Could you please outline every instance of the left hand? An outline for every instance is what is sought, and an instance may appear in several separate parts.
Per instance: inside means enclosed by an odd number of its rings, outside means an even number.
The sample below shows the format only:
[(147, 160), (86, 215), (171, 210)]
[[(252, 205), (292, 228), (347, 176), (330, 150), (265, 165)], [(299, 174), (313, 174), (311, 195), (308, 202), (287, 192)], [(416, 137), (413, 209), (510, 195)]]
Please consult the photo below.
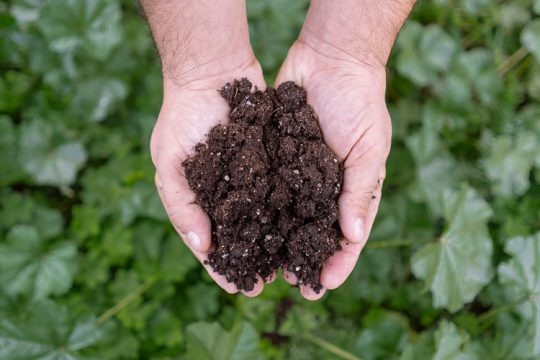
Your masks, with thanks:
[[(335, 289), (343, 283), (352, 271), (361, 251), (367, 240), (376, 215), (381, 197), (381, 189), (385, 174), (385, 163), (390, 150), (391, 138), (391, 123), (385, 100), (385, 88), (386, 84), (385, 67), (373, 57), (368, 57), (363, 61), (357, 59), (329, 44), (303, 42), (301, 37), (291, 48), (277, 78), (276, 85), (289, 80), (294, 81), (306, 89), (308, 103), (312, 106), (319, 117), (319, 122), (325, 141), (344, 164), (344, 182), (339, 201), (339, 222), (345, 239), (341, 242), (343, 249), (328, 259), (321, 272), (321, 281), (323, 288), (318, 295), (309, 287), (300, 285), (301, 294), (307, 299), (315, 300), (321, 297), (327, 289)], [(284, 270), (285, 279), (292, 284), (296, 284), (296, 279), (294, 274)]]

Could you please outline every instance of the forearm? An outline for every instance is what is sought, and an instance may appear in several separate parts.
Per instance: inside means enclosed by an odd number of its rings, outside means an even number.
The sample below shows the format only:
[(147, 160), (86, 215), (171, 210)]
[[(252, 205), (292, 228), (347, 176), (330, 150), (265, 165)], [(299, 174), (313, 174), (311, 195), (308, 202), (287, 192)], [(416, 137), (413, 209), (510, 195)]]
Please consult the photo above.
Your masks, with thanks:
[(299, 40), (313, 46), (327, 46), (329, 51), (333, 48), (364, 62), (370, 62), (385, 65), (396, 37), (400, 29), (411, 10), (416, 0), (312, 0)]
[(247, 21), (245, 1), (241, 0), (220, 1), (204, 0), (191, 1), (187, 0), (140, 0), (149, 22), (161, 59), (165, 82), (169, 79), (177, 83), (184, 83), (200, 69), (204, 68), (205, 76), (213, 66), (216, 72), (220, 72), (244, 65), (243, 62), (253, 61), (253, 55), (249, 42), (249, 33)]

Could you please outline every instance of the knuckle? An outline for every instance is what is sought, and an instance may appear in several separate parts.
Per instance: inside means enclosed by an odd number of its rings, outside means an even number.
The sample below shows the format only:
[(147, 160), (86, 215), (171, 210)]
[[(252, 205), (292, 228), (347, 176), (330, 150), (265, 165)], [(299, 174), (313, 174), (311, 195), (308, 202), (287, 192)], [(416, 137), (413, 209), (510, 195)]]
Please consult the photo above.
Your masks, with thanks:
[(373, 189), (364, 189), (360, 190), (356, 190), (354, 194), (350, 194), (340, 202), (344, 202), (345, 207), (353, 211), (359, 212), (363, 214), (367, 212), (368, 208), (373, 196)]
[(183, 225), (183, 221), (182, 217), (179, 212), (170, 212), (169, 214), (169, 218), (173, 226), (182, 236), (186, 233)]

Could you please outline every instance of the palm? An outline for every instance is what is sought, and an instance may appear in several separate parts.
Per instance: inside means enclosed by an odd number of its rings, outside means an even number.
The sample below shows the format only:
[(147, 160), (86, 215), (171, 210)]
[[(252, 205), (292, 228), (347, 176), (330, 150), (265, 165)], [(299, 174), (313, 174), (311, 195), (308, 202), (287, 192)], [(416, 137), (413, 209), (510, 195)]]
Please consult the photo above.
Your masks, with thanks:
[[(306, 89), (309, 102), (317, 113), (325, 141), (344, 163), (345, 170), (343, 191), (339, 200), (340, 224), (346, 238), (350, 240), (355, 236), (355, 214), (360, 214), (364, 220), (364, 234), (363, 241), (352, 243), (346, 240), (342, 242), (343, 250), (329, 259), (321, 274), (321, 281), (324, 287), (333, 289), (341, 285), (353, 268), (373, 223), (380, 197), (378, 184), (384, 176), (384, 165), (389, 149), (391, 130), (389, 118), (384, 99), (385, 85), (384, 68), (376, 68), (350, 59), (345, 56), (326, 56), (301, 43), (296, 43), (291, 49), (278, 77), (277, 83), (289, 80), (294, 80)], [(322, 295), (314, 293), (304, 286), (301, 291), (306, 298), (315, 299)], [(292, 274), (284, 274), (291, 283), (295, 281)]]
[[(156, 184), (161, 198), (171, 222), (184, 239), (192, 240), (195, 233), (200, 246), (193, 246), (192, 242), (186, 240), (186, 244), (202, 263), (207, 259), (207, 253), (211, 244), (211, 227), (209, 218), (202, 208), (196, 203), (196, 196), (190, 189), (181, 164), (192, 152), (195, 145), (203, 141), (210, 128), (220, 123), (226, 122), (228, 118), (228, 107), (217, 91), (224, 84), (238, 78), (247, 77), (260, 87), (264, 87), (264, 81), (260, 67), (257, 62), (249, 66), (211, 76), (202, 76), (200, 80), (192, 81), (180, 88), (173, 84), (165, 87), (165, 96), (157, 122), (152, 135), (151, 148), (152, 159), (156, 168)], [(226, 281), (225, 277), (214, 272), (206, 264), (205, 266), (211, 277), (228, 292), (233, 293), (237, 291), (236, 286)], [(262, 289), (262, 281), (259, 281), (255, 288), (249, 295), (257, 295)]]

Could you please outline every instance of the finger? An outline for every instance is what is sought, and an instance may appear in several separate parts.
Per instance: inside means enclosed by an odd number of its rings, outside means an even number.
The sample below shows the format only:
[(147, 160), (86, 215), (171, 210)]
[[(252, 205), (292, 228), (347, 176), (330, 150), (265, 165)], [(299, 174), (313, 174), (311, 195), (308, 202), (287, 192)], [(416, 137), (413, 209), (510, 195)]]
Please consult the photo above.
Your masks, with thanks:
[(319, 293), (315, 292), (310, 286), (302, 285), (300, 287), (300, 292), (303, 297), (307, 300), (313, 301), (318, 300), (325, 294), (326, 290), (324, 287), (320, 289)]
[(254, 297), (260, 294), (262, 291), (264, 287), (264, 282), (262, 278), (258, 275), (257, 276), (257, 280), (255, 284), (253, 289), (249, 291), (241, 290), (242, 294), (243, 294), (248, 297)]
[(277, 270), (275, 270), (266, 280), (265, 278), (265, 283), (269, 284), (274, 282), (276, 280), (277, 276)]
[(191, 190), (185, 177), (179, 160), (173, 160), (171, 161), (162, 161), (156, 175), (156, 185), (168, 216), (176, 230), (186, 235), (184, 239), (188, 241), (192, 248), (200, 252), (207, 252), (211, 244), (211, 224), (207, 215), (201, 207), (195, 202), (196, 196)]
[[(343, 283), (353, 270), (360, 254), (365, 244), (365, 241), (358, 243), (353, 243), (344, 238), (341, 243), (343, 249), (329, 258), (325, 264), (321, 273), (321, 282), (324, 287), (328, 289), (335, 289), (343, 284)], [(371, 231), (378, 209), (380, 203), (382, 191), (382, 177), (380, 182), (373, 194), (373, 198), (369, 206), (366, 217), (366, 229), (368, 233)]]
[[(180, 235), (186, 245), (205, 268), (212, 279), (229, 294), (233, 294), (239, 292), (235, 285), (227, 281), (226, 277), (213, 271), (211, 267), (204, 262), (208, 260), (208, 255), (206, 252), (210, 246), (210, 223), (205, 213), (198, 205), (191, 203), (172, 204), (171, 195), (167, 196), (167, 194), (177, 194), (184, 201), (188, 201), (185, 197), (181, 197), (181, 194), (185, 194), (185, 190), (179, 189), (177, 185), (173, 182), (169, 181), (165, 183), (159, 173), (156, 173), (155, 180), (159, 196), (175, 229)], [(168, 211), (171, 207), (175, 209), (185, 208), (184, 213), (195, 215), (194, 220), (194, 224), (186, 224), (178, 219), (179, 215), (182, 212), (178, 210)], [(196, 236), (203, 240), (199, 241), (193, 241), (193, 232), (201, 234)], [(191, 196), (187, 193), (186, 197)], [(190, 232), (192, 233), (190, 240)]]
[(223, 289), (230, 294), (234, 294), (238, 292), (238, 290), (235, 284), (228, 281), (225, 275), (222, 275), (214, 271), (208, 263), (208, 254), (204, 253), (201, 253), (190, 247), (190, 244), (186, 242), (186, 244), (190, 249), (198, 260), (199, 260), (204, 267), (211, 278)]
[(384, 108), (379, 115), (374, 111), (373, 118), (373, 123), (364, 130), (347, 156), (344, 163), (344, 179), (342, 192), (339, 199), (339, 220), (342, 231), (346, 239), (354, 243), (366, 242), (369, 234), (367, 217), (373, 194), (381, 177), (384, 176), (385, 163), (390, 149), (390, 140), (391, 134), (388, 111)]
[(295, 286), (298, 284), (298, 280), (296, 275), (292, 272), (287, 270), (287, 264), (283, 264), (282, 268), (283, 276), (286, 282), (293, 286)]

